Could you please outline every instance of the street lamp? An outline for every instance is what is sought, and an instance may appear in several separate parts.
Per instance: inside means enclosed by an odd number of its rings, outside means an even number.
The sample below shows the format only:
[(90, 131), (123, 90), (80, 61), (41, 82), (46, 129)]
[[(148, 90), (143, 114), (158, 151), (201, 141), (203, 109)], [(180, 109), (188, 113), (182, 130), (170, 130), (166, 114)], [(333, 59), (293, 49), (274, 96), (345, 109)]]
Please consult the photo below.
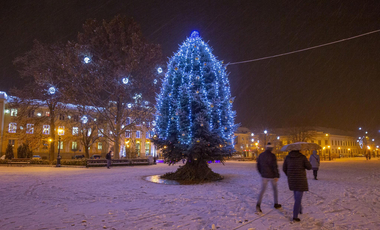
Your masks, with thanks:
[(60, 146), (61, 140), (61, 135), (63, 135), (64, 130), (60, 128), (58, 130), (58, 137), (59, 135), (58, 142), (58, 147), (57, 162), (56, 167), (61, 167), (60, 161), (61, 159), (60, 153), (61, 145)]
[(348, 152), (350, 157), (352, 157), (352, 152), (349, 151), (352, 149), (348, 148)]

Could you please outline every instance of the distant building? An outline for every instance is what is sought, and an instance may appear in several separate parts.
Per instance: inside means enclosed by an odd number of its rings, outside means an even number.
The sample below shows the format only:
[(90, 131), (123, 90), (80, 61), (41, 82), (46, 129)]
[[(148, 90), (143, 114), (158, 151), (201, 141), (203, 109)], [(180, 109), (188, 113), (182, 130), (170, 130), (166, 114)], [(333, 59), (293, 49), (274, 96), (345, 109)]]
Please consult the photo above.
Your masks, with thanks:
[[(237, 153), (244, 157), (257, 157), (259, 153), (265, 150), (265, 146), (270, 141), (274, 147), (273, 151), (280, 159), (286, 156), (287, 152), (281, 152), (280, 149), (285, 145), (297, 142), (304, 142), (315, 143), (321, 146), (319, 153), (322, 159), (348, 157), (363, 156), (370, 151), (373, 156), (379, 155), (379, 147), (374, 140), (367, 136), (358, 137), (356, 133), (351, 131), (345, 131), (331, 128), (319, 127), (299, 127), (259, 130), (250, 130), (244, 127), (239, 127), (235, 133), (235, 144), (234, 146)], [(310, 154), (310, 152), (305, 152), (306, 156)]]

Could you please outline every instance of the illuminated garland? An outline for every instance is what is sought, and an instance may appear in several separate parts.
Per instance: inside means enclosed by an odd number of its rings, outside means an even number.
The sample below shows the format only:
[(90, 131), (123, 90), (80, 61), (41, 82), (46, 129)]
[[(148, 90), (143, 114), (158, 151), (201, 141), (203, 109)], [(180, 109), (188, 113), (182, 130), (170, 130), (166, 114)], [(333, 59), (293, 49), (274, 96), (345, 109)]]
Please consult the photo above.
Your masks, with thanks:
[(156, 120), (158, 137), (164, 140), (175, 140), (182, 144), (189, 145), (197, 138), (194, 133), (200, 127), (209, 127), (210, 131), (219, 135), (227, 144), (232, 144), (232, 139), (235, 126), (234, 121), (235, 113), (232, 109), (233, 100), (231, 97), (229, 81), (227, 77), (226, 69), (226, 65), (216, 59), (207, 43), (202, 40), (197, 31), (193, 31), (190, 37), (181, 45), (179, 49), (170, 60), (168, 64), (167, 69), (160, 93), (157, 98), (157, 109)]

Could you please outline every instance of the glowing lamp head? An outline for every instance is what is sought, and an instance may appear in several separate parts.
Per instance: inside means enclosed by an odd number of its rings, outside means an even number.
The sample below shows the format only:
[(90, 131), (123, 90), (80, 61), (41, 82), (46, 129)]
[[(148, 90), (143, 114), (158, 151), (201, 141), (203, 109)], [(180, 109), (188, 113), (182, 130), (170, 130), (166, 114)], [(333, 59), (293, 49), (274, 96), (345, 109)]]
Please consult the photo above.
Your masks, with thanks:
[(58, 131), (58, 135), (63, 135), (64, 130), (61, 128), (59, 128)]
[(157, 67), (157, 71), (160, 75), (163, 71), (163, 70), (160, 66), (158, 69)]
[(267, 134), (267, 130), (264, 130), (264, 134)]
[(89, 121), (88, 120), (87, 116), (83, 116), (81, 119), (82, 123), (85, 124)]
[(87, 65), (91, 60), (88, 56), (85, 56), (83, 60)]
[(123, 84), (128, 84), (129, 80), (126, 76), (125, 78), (122, 79)]
[(48, 91), (49, 94), (52, 95), (56, 93), (56, 91), (55, 86), (54, 88), (53, 86), (49, 88)]

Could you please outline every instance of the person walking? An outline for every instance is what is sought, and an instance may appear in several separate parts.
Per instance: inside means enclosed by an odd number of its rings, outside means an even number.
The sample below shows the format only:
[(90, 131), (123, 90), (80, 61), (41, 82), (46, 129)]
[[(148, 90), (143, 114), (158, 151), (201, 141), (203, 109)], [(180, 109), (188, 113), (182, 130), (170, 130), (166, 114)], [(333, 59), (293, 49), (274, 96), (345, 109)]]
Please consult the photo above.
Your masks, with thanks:
[(261, 189), (256, 206), (256, 211), (258, 212), (262, 212), (261, 208), (261, 204), (264, 192), (265, 192), (268, 182), (271, 182), (273, 190), (274, 196), (274, 208), (279, 209), (277, 208), (281, 208), (281, 204), (278, 204), (278, 199), (277, 182), (280, 176), (279, 174), (276, 156), (272, 153), (273, 147), (272, 143), (268, 143), (264, 152), (260, 154), (257, 160), (257, 168), (262, 178), (262, 185)]
[(106, 154), (107, 164), (107, 168), (110, 169), (112, 156), (111, 153), (112, 155), (112, 151), (113, 150), (109, 151), (110, 152)]
[(302, 214), (302, 207), (301, 203), (303, 194), (304, 191), (308, 191), (308, 184), (305, 169), (309, 170), (313, 169), (310, 163), (307, 159), (306, 156), (302, 154), (299, 150), (292, 150), (286, 157), (283, 166), (283, 172), (287, 175), (288, 179), (288, 184), (289, 188), (294, 194), (294, 201), (295, 199), (293, 210), (293, 221), (299, 222), (298, 214)]
[(317, 174), (319, 169), (320, 163), (320, 159), (319, 155), (318, 155), (316, 150), (315, 149), (309, 159), (310, 163), (312, 167), (314, 178), (315, 180), (319, 180), (317, 178)]

